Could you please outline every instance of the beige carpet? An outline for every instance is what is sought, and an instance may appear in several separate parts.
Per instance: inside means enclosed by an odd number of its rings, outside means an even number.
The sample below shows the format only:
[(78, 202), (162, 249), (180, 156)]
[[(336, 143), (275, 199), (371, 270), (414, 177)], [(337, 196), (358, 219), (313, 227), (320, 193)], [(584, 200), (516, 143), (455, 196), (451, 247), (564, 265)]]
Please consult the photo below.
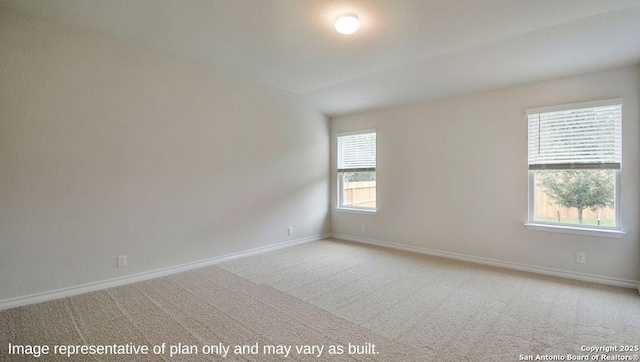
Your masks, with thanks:
[[(581, 347), (640, 345), (640, 298), (637, 291), (547, 277), (379, 248), (327, 240), (305, 244), (175, 275), (69, 298), (0, 312), (0, 361), (45, 360), (112, 361), (131, 360), (169, 360), (173, 361), (222, 360), (214, 346), (230, 346), (225, 360), (283, 360), (284, 347), (291, 346), (287, 360), (472, 361), (518, 361), (521, 355), (586, 355)], [(96, 346), (112, 345), (149, 346), (148, 354), (126, 355), (76, 354), (70, 359), (63, 355), (50, 353), (37, 359), (23, 355), (9, 354), (9, 343), (21, 346), (91, 345)], [(320, 358), (297, 353), (296, 346), (317, 345), (324, 347)], [(193, 347), (198, 354), (170, 354), (170, 346), (179, 344)], [(344, 346), (343, 354), (329, 354), (329, 346)], [(362, 354), (349, 354), (349, 343), (360, 346)], [(152, 347), (166, 342), (164, 353), (153, 354)], [(246, 345), (246, 354), (234, 354), (235, 345)], [(601, 352), (606, 355), (634, 356), (639, 353)], [(275, 346), (271, 353), (265, 353), (264, 347)]]
[(430, 352), (428, 356), (440, 361), (477, 360), (517, 361), (521, 355), (551, 354), (584, 354), (580, 346), (640, 345), (640, 297), (637, 290), (612, 287), (514, 271), (410, 253), (343, 242), (324, 241), (304, 245), (225, 263), (221, 267), (245, 278), (271, 286), (384, 336)]

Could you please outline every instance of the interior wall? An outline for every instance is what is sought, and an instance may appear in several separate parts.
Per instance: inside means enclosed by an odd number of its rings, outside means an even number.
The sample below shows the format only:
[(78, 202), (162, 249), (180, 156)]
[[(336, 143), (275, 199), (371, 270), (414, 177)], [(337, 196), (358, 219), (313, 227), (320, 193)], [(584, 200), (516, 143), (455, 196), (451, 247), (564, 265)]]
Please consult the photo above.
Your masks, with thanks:
[[(336, 186), (332, 181), (332, 229), (335, 234), (502, 261), (626, 280), (640, 280), (640, 262), (639, 208), (640, 162), (640, 82), (637, 66), (477, 93), (445, 99), (334, 118), (331, 123), (332, 143), (332, 180), (336, 180), (335, 163), (335, 133), (377, 128), (377, 197), (378, 211), (375, 215), (336, 211)], [(624, 238), (618, 239), (527, 230), (524, 225), (527, 219), (527, 120), (524, 109), (612, 98), (623, 98), (623, 151), (621, 208)], [(586, 252), (586, 264), (575, 263), (577, 251)], [(361, 233), (363, 223), (366, 231)]]
[[(329, 233), (329, 119), (297, 96), (207, 68), (189, 64), (94, 35), (0, 10), (0, 300), (19, 297), (168, 267), (288, 241)], [(127, 254), (129, 267), (117, 269), (116, 257)], [(288, 226), (293, 227), (294, 235), (287, 236)]]

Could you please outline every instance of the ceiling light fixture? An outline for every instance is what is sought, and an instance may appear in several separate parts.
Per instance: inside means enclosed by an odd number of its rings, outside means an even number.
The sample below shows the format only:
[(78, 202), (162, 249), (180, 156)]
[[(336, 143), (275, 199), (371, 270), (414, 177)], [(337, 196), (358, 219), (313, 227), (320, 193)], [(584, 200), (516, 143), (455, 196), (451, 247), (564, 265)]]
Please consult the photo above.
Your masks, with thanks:
[(336, 31), (342, 34), (348, 35), (353, 33), (357, 31), (360, 27), (360, 23), (356, 14), (350, 13), (340, 15), (336, 18), (335, 27)]

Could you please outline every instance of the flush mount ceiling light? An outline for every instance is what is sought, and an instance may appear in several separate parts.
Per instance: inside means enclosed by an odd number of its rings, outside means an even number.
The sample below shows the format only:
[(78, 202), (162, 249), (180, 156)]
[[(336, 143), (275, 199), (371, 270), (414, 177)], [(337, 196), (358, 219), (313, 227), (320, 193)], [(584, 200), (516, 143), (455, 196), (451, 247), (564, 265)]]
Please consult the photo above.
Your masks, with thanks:
[(336, 31), (342, 34), (348, 35), (353, 33), (359, 29), (360, 23), (356, 14), (350, 13), (340, 15), (336, 18), (335, 27)]

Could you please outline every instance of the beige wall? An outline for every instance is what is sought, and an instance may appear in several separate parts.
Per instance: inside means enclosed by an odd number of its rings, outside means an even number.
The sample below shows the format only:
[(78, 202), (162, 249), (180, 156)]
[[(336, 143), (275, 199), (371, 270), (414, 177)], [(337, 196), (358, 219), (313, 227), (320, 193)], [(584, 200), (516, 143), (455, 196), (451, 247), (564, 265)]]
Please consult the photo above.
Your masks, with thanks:
[[(394, 108), (351, 115), (332, 119), (332, 162), (335, 162), (335, 133), (377, 128), (377, 201), (378, 213), (374, 215), (332, 211), (332, 229), (334, 233), (355, 237), (534, 266), (629, 280), (638, 280), (640, 268), (639, 206), (640, 164), (640, 87), (637, 66), (574, 77), (554, 80)], [(621, 239), (614, 239), (526, 230), (524, 223), (527, 219), (527, 124), (525, 109), (530, 108), (619, 97), (624, 98), (623, 123), (622, 223), (626, 235)], [(586, 264), (576, 264), (576, 251), (587, 252)], [(336, 190), (332, 185), (332, 201), (335, 208)], [(359, 231), (362, 224), (366, 224), (366, 232)]]
[[(329, 126), (327, 118), (298, 97), (244, 79), (158, 55), (111, 40), (0, 10), (0, 300), (129, 275), (330, 232), (329, 213)], [(129, 267), (116, 269), (116, 256), (128, 254)], [(294, 227), (294, 236), (287, 236), (287, 226)]]

